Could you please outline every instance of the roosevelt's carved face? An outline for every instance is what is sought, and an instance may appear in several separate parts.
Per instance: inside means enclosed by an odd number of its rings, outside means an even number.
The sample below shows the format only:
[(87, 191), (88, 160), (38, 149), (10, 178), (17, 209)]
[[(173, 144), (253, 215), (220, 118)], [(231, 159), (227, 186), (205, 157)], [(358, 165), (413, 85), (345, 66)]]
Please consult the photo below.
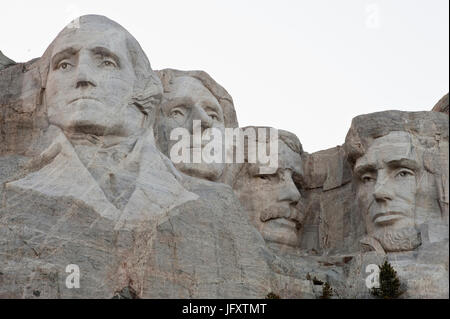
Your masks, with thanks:
[(78, 29), (64, 33), (56, 39), (51, 57), (51, 62), (45, 92), (49, 121), (67, 131), (83, 132), (98, 135), (114, 135), (127, 136), (140, 125), (144, 115), (133, 107), (129, 107), (136, 78), (126, 45), (126, 34), (118, 28), (111, 28), (99, 31), (91, 25), (82, 27)]
[(292, 150), (283, 142), (279, 139), (278, 154), (278, 168), (274, 174), (260, 174), (260, 166), (257, 164), (245, 164), (243, 173), (237, 179), (234, 189), (241, 203), (245, 208), (253, 225), (259, 230), (266, 242), (296, 247), (300, 246), (300, 228), (304, 219), (303, 213), (300, 209), (301, 194), (294, 183), (293, 176), (296, 174), (300, 176), (303, 175), (300, 155)]
[(357, 160), (354, 171), (358, 181), (357, 197), (365, 217), (367, 233), (371, 235), (386, 236), (400, 230), (415, 227), (415, 212), (417, 185), (419, 170), (418, 156), (413, 146), (411, 136), (405, 132), (392, 132), (375, 140), (365, 155)]
[[(222, 108), (215, 96), (203, 85), (201, 81), (195, 78), (186, 76), (176, 77), (170, 82), (170, 91), (165, 94), (165, 101), (161, 107), (161, 113), (156, 125), (158, 126), (158, 140), (164, 153), (168, 156), (173, 145), (177, 143), (177, 140), (170, 140), (170, 134), (173, 129), (178, 128), (185, 128), (192, 135), (194, 131), (193, 120), (201, 121), (201, 132), (208, 128), (215, 128), (220, 129), (223, 134), (224, 126), (224, 117)], [(185, 173), (192, 176), (213, 180), (217, 180), (222, 174), (224, 167), (224, 163), (185, 163), (175, 163), (176, 168)], [(190, 141), (192, 146), (193, 139), (191, 135)], [(209, 142), (204, 141), (202, 147)], [(190, 160), (194, 159), (191, 152)]]

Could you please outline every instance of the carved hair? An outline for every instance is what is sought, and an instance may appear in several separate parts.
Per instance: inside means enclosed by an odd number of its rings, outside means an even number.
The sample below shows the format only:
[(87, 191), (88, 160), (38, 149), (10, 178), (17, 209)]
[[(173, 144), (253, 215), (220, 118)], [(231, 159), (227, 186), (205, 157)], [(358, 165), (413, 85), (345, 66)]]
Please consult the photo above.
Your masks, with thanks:
[(355, 117), (352, 121), (351, 128), (347, 134), (344, 146), (348, 160), (353, 167), (357, 159), (365, 154), (375, 139), (385, 136), (394, 131), (402, 131), (407, 132), (416, 138), (425, 149), (430, 149), (436, 147), (440, 140), (449, 141), (449, 127), (448, 116), (442, 113), (428, 111), (422, 112), (384, 111), (374, 113), (366, 114)]
[(135, 73), (136, 79), (134, 85), (134, 90), (132, 100), (130, 103), (136, 105), (143, 113), (147, 115), (150, 120), (150, 125), (153, 125), (155, 108), (161, 101), (162, 93), (162, 86), (158, 77), (152, 69), (149, 60), (136, 39), (125, 29), (122, 26), (106, 17), (98, 15), (85, 15), (75, 19), (79, 26), (67, 27), (63, 29), (49, 46), (43, 55), (40, 60), (41, 88), (41, 98), (46, 87), (48, 74), (50, 69), (50, 62), (56, 40), (63, 35), (75, 31), (77, 27), (90, 28), (94, 27), (101, 30), (107, 30), (113, 28), (117, 29), (124, 33), (129, 56)]
[(169, 92), (171, 88), (170, 86), (173, 80), (178, 77), (191, 77), (196, 79), (200, 81), (211, 93), (218, 101), (222, 109), (224, 115), (224, 119), (225, 127), (234, 128), (238, 127), (238, 122), (232, 98), (224, 88), (220, 85), (210, 76), (206, 72), (202, 71), (184, 71), (172, 69), (164, 69), (156, 72), (161, 80), (163, 86), (164, 92)]
[[(300, 157), (304, 153), (302, 145), (300, 141), (297, 136), (293, 133), (283, 130), (277, 130), (278, 134), (278, 138), (285, 144), (294, 152), (300, 155)], [(268, 144), (270, 141), (271, 135), (270, 137), (269, 131), (270, 127), (258, 126), (248, 126), (240, 129), (244, 131), (247, 129), (252, 129), (255, 133), (255, 138), (256, 138), (255, 142), (264, 142), (260, 140), (261, 138), (258, 133), (260, 129), (266, 129), (265, 142)], [(247, 148), (245, 148), (245, 158), (247, 158)]]

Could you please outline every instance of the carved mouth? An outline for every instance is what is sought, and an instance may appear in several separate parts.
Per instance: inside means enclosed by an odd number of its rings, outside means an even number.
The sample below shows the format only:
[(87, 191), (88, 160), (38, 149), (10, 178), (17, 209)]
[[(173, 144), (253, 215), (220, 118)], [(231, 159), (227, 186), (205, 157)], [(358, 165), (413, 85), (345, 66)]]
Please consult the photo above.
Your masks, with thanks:
[(291, 208), (288, 216), (287, 217), (285, 213), (274, 211), (263, 211), (260, 215), (260, 219), (262, 222), (275, 221), (282, 224), (289, 225), (295, 224), (298, 229), (301, 225), (303, 221), (302, 215), (299, 210), (295, 209), (296, 208)]
[(386, 224), (391, 223), (397, 220), (405, 217), (405, 214), (401, 212), (383, 212), (375, 214), (372, 220), (375, 224)]
[(100, 102), (99, 101), (97, 98), (86, 96), (81, 96), (83, 97), (78, 97), (71, 100), (70, 100), (68, 104), (70, 104), (76, 101), (81, 100), (92, 100)]
[(283, 217), (275, 217), (277, 218), (272, 218), (268, 220), (264, 221), (267, 222), (269, 221), (273, 222), (279, 226), (283, 227), (284, 228), (297, 228), (297, 223), (293, 220), (288, 219)]

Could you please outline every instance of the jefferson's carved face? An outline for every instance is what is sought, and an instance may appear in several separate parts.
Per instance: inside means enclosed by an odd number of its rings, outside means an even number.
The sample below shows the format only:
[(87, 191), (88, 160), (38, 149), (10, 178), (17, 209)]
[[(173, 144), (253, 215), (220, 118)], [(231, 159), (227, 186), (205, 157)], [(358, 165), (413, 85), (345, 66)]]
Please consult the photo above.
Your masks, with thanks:
[(266, 175), (268, 174), (260, 175), (260, 165), (247, 163), (244, 168), (246, 171), (239, 176), (234, 188), (242, 205), (246, 208), (251, 222), (259, 230), (266, 242), (296, 247), (300, 246), (300, 228), (304, 218), (303, 212), (299, 209), (299, 203), (301, 196), (293, 180), (293, 175), (296, 174), (300, 176), (303, 175), (300, 155), (292, 150), (283, 142), (279, 139), (278, 154), (278, 169), (274, 174)]
[(411, 136), (405, 132), (393, 132), (375, 140), (365, 155), (357, 160), (354, 171), (358, 179), (358, 189), (357, 196), (365, 217), (367, 232), (370, 236), (379, 231), (387, 233), (404, 228), (413, 227), (415, 223), (415, 204), (417, 188), (416, 178), (419, 168), (418, 157), (412, 144)]
[[(193, 135), (193, 121), (197, 120), (201, 121), (201, 132), (205, 129), (214, 127), (220, 129), (223, 134), (224, 126), (224, 117), (222, 108), (213, 94), (203, 85), (201, 81), (195, 78), (186, 76), (174, 78), (170, 85), (170, 92), (165, 93), (165, 102), (162, 104), (161, 113), (157, 123), (158, 128), (159, 142), (163, 152), (169, 157), (172, 146), (178, 142), (170, 140), (170, 134), (173, 129), (181, 127), (187, 129), (190, 134)], [(175, 164), (176, 168), (185, 173), (192, 176), (213, 180), (217, 180), (221, 175), (224, 168), (224, 163), (179, 163)], [(207, 140), (202, 144), (208, 144)], [(191, 143), (193, 141), (191, 135)]]
[(100, 31), (95, 29), (92, 25), (86, 26), (82, 24), (81, 28), (65, 33), (56, 40), (51, 57), (51, 61), (45, 93), (49, 119), (51, 123), (60, 126), (63, 130), (88, 133), (98, 135), (116, 135), (127, 136), (142, 123), (143, 115), (136, 108), (128, 107), (132, 97), (134, 83), (136, 78), (126, 45), (126, 34), (118, 28), (111, 28)]

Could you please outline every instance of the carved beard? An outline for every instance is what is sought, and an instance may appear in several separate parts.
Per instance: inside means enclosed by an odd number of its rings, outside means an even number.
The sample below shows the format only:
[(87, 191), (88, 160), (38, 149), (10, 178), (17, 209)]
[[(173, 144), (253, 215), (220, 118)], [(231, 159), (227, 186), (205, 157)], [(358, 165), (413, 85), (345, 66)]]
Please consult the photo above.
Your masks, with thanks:
[(405, 227), (400, 229), (392, 230), (381, 229), (377, 231), (373, 234), (373, 237), (378, 240), (386, 252), (392, 252), (409, 251), (414, 249), (421, 245), (421, 234), (416, 228), (411, 226), (412, 227)]

